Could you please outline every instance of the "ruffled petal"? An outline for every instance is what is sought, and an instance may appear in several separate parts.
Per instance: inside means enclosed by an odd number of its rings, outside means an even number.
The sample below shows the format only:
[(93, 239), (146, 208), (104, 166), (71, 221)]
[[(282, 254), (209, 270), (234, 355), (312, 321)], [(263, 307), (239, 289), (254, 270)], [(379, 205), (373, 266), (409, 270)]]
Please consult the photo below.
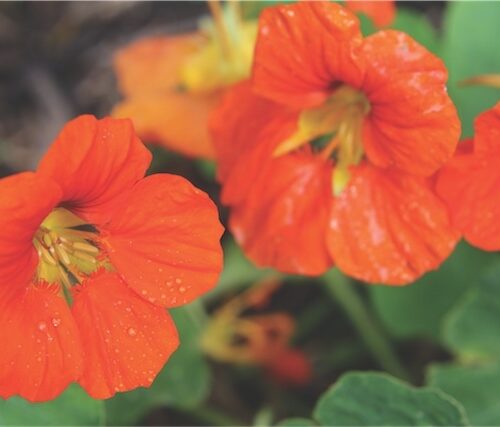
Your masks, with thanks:
[(365, 81), (362, 88), (371, 103), (371, 110), (365, 122), (363, 132), (364, 145), (367, 155), (371, 162), (380, 167), (394, 166), (404, 172), (427, 176), (432, 174), (451, 157), (457, 145), (460, 134), (460, 123), (454, 106), (446, 91), (447, 72), (444, 63), (404, 33), (388, 30), (379, 32), (365, 39), (363, 45), (363, 51), (367, 64)]
[(132, 118), (138, 135), (147, 142), (157, 142), (169, 149), (176, 151), (188, 156), (210, 158), (214, 158), (214, 149), (208, 131), (208, 116), (220, 100), (220, 94), (192, 94), (185, 92), (177, 92), (172, 90), (167, 92), (158, 91), (151, 94), (144, 94), (140, 96), (132, 96), (113, 109), (113, 117)]
[(362, 13), (371, 18), (376, 26), (379, 27), (389, 26), (395, 18), (396, 10), (395, 2), (392, 0), (385, 1), (385, 0), (368, 1), (358, 0), (346, 0), (345, 4), (347, 8), (356, 13)]
[(237, 241), (243, 248), (246, 255), (259, 266), (271, 266), (283, 272), (311, 275), (319, 275), (332, 266), (332, 260), (328, 253), (325, 241), (325, 229), (327, 228), (330, 203), (333, 199), (331, 191), (331, 178), (332, 168), (330, 164), (306, 151), (286, 155), (262, 164), (259, 175), (246, 195), (244, 202), (233, 206), (230, 216), (230, 227)]
[(346, 83), (358, 88), (363, 78), (364, 66), (357, 52), (362, 40), (358, 18), (345, 8), (333, 2), (304, 2), (267, 8), (260, 14), (259, 31), (254, 58), (253, 79), (254, 87), (259, 94), (282, 104), (305, 108), (321, 104), (329, 95), (337, 83)]
[(453, 225), (464, 234), (465, 239), (471, 244), (484, 250), (495, 251), (500, 250), (500, 191), (500, 171), (498, 157), (477, 156), (470, 154), (456, 155), (440, 172), (437, 181), (437, 191), (440, 196), (448, 205)]
[(107, 248), (111, 262), (124, 280), (138, 293), (152, 302), (169, 307), (187, 303), (211, 289), (215, 284), (222, 269), (222, 250), (219, 242), (223, 229), (219, 221), (217, 209), (208, 196), (196, 188), (184, 178), (167, 174), (160, 174), (150, 176), (138, 182), (130, 195), (116, 212), (110, 223), (105, 230), (104, 244)]
[(117, 199), (127, 193), (137, 181), (143, 177), (151, 161), (151, 154), (135, 135), (131, 121), (108, 118), (97, 120), (94, 116), (86, 115), (77, 118), (67, 123), (39, 165), (39, 173), (56, 181), (62, 189), (64, 206), (91, 223), (97, 224), (105, 222), (110, 218), (113, 205)]
[(370, 283), (379, 282), (385, 284), (398, 285), (410, 283), (426, 272), (437, 268), (452, 251), (459, 237), (458, 233), (451, 227), (447, 208), (432, 191), (430, 183), (426, 179), (391, 171), (384, 171), (365, 163), (351, 170), (352, 176), (350, 183), (335, 201), (333, 205), (327, 239), (329, 249), (339, 268), (347, 274)]
[(490, 156), (494, 154), (498, 160), (500, 153), (500, 101), (493, 108), (481, 114), (476, 118), (475, 123), (474, 150), (475, 154)]
[(92, 397), (102, 399), (111, 397), (117, 392), (127, 391), (139, 387), (149, 387), (160, 370), (177, 347), (179, 342), (175, 325), (165, 310), (144, 300), (129, 288), (116, 273), (101, 272), (87, 280), (76, 290), (72, 312), (79, 328), (84, 350), (85, 362), (83, 374), (79, 381), (82, 386)]
[(41, 284), (31, 286), (23, 293), (0, 292), (0, 340), (2, 347), (0, 354), (0, 397), (5, 398), (15, 395), (19, 395), (30, 401), (37, 402), (53, 399), (58, 395), (72, 382), (77, 380), (81, 374), (83, 366), (82, 351), (79, 334), (66, 302), (58, 293), (58, 287)]
[(44, 219), (58, 203), (62, 196), (60, 187), (52, 181), (39, 176), (31, 172), (27, 172), (14, 175), (0, 180), (0, 275), (2, 279), (0, 286), (14, 287), (19, 286), (26, 286), (32, 278), (38, 262), (38, 257), (33, 244), (35, 233)]
[(186, 35), (166, 37), (150, 37), (135, 42), (118, 51), (114, 59), (114, 66), (121, 91), (127, 96), (146, 95), (156, 94), (173, 90), (180, 84), (180, 70), (187, 58), (205, 44), (205, 38), (197, 33), (191, 33)]
[(268, 161), (272, 156), (277, 145), (293, 133), (297, 129), (298, 112), (253, 94), (249, 80), (232, 87), (225, 95), (222, 102), (213, 113), (210, 119), (210, 128), (216, 150), (218, 179), (224, 183), (221, 197), (224, 204), (232, 204), (243, 200), (260, 173), (261, 164)]

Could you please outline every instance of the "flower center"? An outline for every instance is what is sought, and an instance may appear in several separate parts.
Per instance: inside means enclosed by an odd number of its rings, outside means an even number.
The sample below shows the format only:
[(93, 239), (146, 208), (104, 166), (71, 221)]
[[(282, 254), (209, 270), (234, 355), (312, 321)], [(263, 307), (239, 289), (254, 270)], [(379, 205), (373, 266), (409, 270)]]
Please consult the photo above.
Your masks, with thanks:
[(189, 92), (210, 92), (233, 84), (248, 77), (250, 73), (254, 47), (257, 34), (257, 23), (253, 21), (243, 22), (238, 0), (226, 2), (227, 7), (223, 9), (218, 1), (208, 1), (213, 18), (201, 22), (201, 32), (205, 34), (207, 39), (202, 48), (197, 51), (186, 60), (180, 72), (181, 82)]
[(274, 152), (274, 156), (280, 156), (318, 139), (324, 141), (326, 136), (327, 143), (321, 147), (320, 155), (326, 159), (333, 155), (336, 161), (335, 167), (332, 177), (332, 188), (334, 195), (340, 194), (349, 182), (350, 176), (349, 167), (359, 163), (363, 157), (364, 153), (362, 141), (362, 126), (364, 118), (370, 111), (370, 105), (368, 100), (362, 92), (347, 85), (341, 85), (321, 106), (303, 110), (300, 114), (297, 131), (290, 137), (278, 145)]
[(94, 272), (100, 267), (105, 267), (105, 262), (99, 244), (99, 235), (97, 229), (91, 225), (86, 223), (64, 208), (55, 208), (44, 220), (35, 234), (33, 242), (39, 256), (39, 262), (36, 273), (38, 280), (50, 283), (58, 283), (69, 289), (74, 285), (80, 283), (83, 277)]

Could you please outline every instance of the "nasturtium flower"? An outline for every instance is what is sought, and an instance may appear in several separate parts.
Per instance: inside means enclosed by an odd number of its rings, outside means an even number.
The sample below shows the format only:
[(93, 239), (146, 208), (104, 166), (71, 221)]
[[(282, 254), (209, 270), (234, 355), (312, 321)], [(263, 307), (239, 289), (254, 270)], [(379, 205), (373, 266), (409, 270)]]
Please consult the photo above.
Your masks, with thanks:
[[(244, 292), (232, 298), (218, 309), (213, 315), (203, 335), (201, 343), (203, 351), (217, 361), (221, 362), (261, 366), (271, 378), (278, 382), (289, 385), (302, 385), (308, 382), (311, 376), (311, 365), (304, 353), (300, 350), (291, 347), (290, 342), (295, 330), (295, 324), (292, 317), (284, 312), (259, 313), (258, 310), (266, 306), (274, 292), (281, 286), (280, 280), (273, 278), (269, 278), (253, 285)], [(247, 312), (254, 311), (253, 315)]]
[(184, 35), (150, 37), (135, 42), (118, 51), (114, 62), (119, 85), (126, 99), (115, 107), (113, 115), (117, 117), (132, 117), (140, 137), (147, 141), (160, 143), (168, 148), (189, 156), (210, 158), (214, 158), (214, 151), (207, 127), (209, 114), (216, 106), (227, 87), (249, 77), (257, 29), (256, 21), (242, 21), (237, 1), (230, 1), (226, 9), (222, 10), (217, 2), (209, 2), (215, 19), (202, 21), (198, 31)]
[(152, 156), (135, 135), (131, 121), (107, 118), (99, 120), (92, 116), (80, 116), (65, 126), (41, 162), (37, 171), (16, 174), (0, 180), (0, 268), (2, 279), (0, 287), (0, 396), (6, 398), (17, 394), (31, 401), (42, 401), (54, 398), (71, 382), (78, 382), (93, 398), (107, 398), (118, 392), (149, 385), (179, 344), (176, 328), (165, 309), (188, 303), (214, 286), (222, 267), (219, 239), (222, 232), (216, 208), (208, 196), (180, 177), (167, 174), (144, 176)]
[(461, 143), (455, 155), (439, 173), (437, 181), (437, 192), (449, 206), (453, 225), (463, 233), (466, 240), (473, 245), (485, 250), (492, 251), (500, 251), (500, 103), (497, 103), (494, 107), (478, 116), (475, 122), (475, 134), (473, 139), (466, 140)]
[(442, 61), (404, 33), (391, 30), (380, 31), (366, 38), (361, 35), (358, 18), (347, 9), (333, 2), (303, 2), (265, 9), (260, 17), (252, 79), (235, 86), (212, 117), (211, 125), (219, 161), (218, 177), (222, 183), (222, 201), (231, 207), (230, 227), (248, 256), (259, 265), (272, 266), (285, 272), (313, 275), (321, 274), (335, 264), (346, 273), (364, 281), (391, 284), (404, 284), (439, 266), (455, 246), (459, 234), (451, 227), (446, 206), (435, 194), (431, 176), (453, 155), (460, 133), (460, 122), (446, 89), (447, 71)]

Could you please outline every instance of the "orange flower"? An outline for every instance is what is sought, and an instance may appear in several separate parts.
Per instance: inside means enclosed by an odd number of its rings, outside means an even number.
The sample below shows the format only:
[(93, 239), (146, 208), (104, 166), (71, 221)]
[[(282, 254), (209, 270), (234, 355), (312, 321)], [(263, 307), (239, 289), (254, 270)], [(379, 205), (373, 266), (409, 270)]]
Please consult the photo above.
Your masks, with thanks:
[(214, 149), (208, 133), (207, 124), (209, 114), (219, 101), (226, 87), (249, 76), (254, 44), (256, 35), (256, 24), (252, 22), (242, 22), (236, 2), (231, 2), (226, 10), (222, 11), (216, 2), (210, 2), (214, 10), (215, 21), (205, 21), (197, 32), (181, 36), (161, 36), (148, 38), (135, 42), (118, 52), (115, 58), (115, 68), (121, 90), (126, 99), (114, 108), (114, 117), (131, 117), (139, 135), (146, 140), (159, 143), (170, 149), (177, 151), (189, 156), (210, 158), (214, 158)]
[(458, 141), (460, 126), (456, 111), (446, 91), (447, 72), (442, 62), (404, 33), (388, 30), (363, 38), (360, 32), (358, 19), (348, 10), (332, 2), (307, 2), (268, 8), (261, 14), (252, 81), (236, 85), (213, 116), (211, 124), (219, 160), (218, 176), (223, 184), (222, 201), (231, 206), (230, 227), (250, 258), (260, 265), (272, 266), (286, 272), (316, 275), (324, 272), (335, 263), (345, 272), (361, 280), (391, 284), (404, 284), (437, 267), (451, 252), (459, 236), (450, 226), (446, 207), (435, 195), (428, 177), (450, 158)]
[(394, 0), (377, 0), (373, 1), (355, 0), (346, 0), (345, 3), (346, 7), (352, 11), (357, 13), (361, 13), (365, 14), (373, 20), (374, 24), (378, 27), (382, 27), (389, 26), (394, 21), (396, 10)]
[(215, 312), (203, 336), (202, 347), (205, 352), (215, 359), (224, 362), (259, 365), (275, 380), (286, 385), (301, 385), (307, 383), (311, 376), (311, 367), (310, 363), (302, 351), (290, 348), (289, 343), (295, 329), (294, 320), (287, 314), (282, 312), (261, 314), (244, 315), (245, 311), (258, 309), (264, 307), (272, 295), (281, 284), (277, 279), (268, 279), (256, 284), (243, 293), (233, 298)]
[(95, 398), (107, 398), (118, 392), (149, 385), (178, 345), (178, 337), (174, 324), (164, 308), (185, 304), (210, 289), (216, 281), (221, 268), (221, 251), (219, 240), (222, 230), (215, 207), (207, 196), (181, 177), (163, 173), (143, 178), (152, 156), (135, 135), (130, 120), (96, 119), (92, 116), (81, 116), (66, 125), (41, 162), (38, 171), (17, 174), (0, 180), (0, 266), (3, 282), (0, 288), (0, 339), (2, 346), (0, 357), (0, 395), (4, 398), (18, 394), (31, 401), (54, 399), (70, 382), (77, 381)]
[(438, 193), (448, 205), (450, 210), (453, 224), (460, 230), (471, 244), (485, 250), (494, 251), (500, 250), (500, 224), (498, 220), (500, 216), (500, 170), (499, 166), (500, 152), (500, 101), (491, 109), (478, 116), (475, 122), (475, 139), (465, 141), (460, 144), (456, 154), (440, 172), (437, 181), (437, 189)]

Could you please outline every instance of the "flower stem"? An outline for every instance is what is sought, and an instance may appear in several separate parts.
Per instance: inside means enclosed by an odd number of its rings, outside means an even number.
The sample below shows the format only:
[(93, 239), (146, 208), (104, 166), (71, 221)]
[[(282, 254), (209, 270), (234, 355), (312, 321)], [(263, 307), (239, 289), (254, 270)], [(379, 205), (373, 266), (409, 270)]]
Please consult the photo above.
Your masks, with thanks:
[(411, 381), (411, 377), (399, 360), (388, 338), (385, 334), (371, 310), (364, 302), (356, 290), (353, 283), (337, 269), (333, 269), (322, 276), (322, 281), (325, 283), (327, 291), (343, 308), (351, 320), (355, 327), (381, 368), (392, 374), (404, 380)]

